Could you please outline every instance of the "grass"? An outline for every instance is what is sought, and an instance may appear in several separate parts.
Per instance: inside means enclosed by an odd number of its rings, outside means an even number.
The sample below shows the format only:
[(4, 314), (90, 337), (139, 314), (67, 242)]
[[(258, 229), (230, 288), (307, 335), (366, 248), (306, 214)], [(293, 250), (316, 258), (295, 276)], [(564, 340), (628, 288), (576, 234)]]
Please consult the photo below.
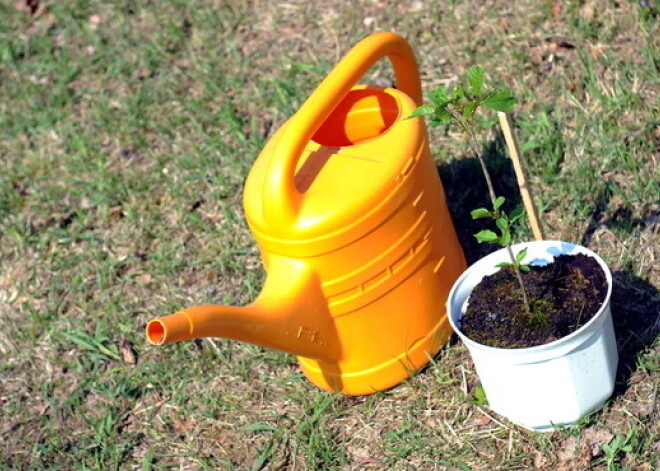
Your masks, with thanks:
[[(498, 2), (324, 2), (149, 2), (49, 1), (35, 16), (16, 7), (24, 2), (0, 2), (0, 469), (361, 469), (565, 469), (658, 469), (660, 359), (658, 298), (660, 92), (657, 2)], [(397, 31), (408, 38), (418, 54), (425, 91), (450, 81), (474, 64), (484, 65), (492, 78), (510, 86), (521, 100), (515, 118), (549, 237), (581, 242), (600, 253), (612, 266), (616, 283), (613, 304), (621, 361), (615, 394), (605, 407), (576, 428), (539, 436), (507, 423), (475, 400), (478, 381), (465, 348), (453, 339), (424, 371), (393, 390), (354, 399), (322, 393), (303, 378), (292, 356), (218, 338), (156, 348), (146, 345), (142, 328), (151, 317), (200, 303), (246, 304), (256, 296), (264, 279), (259, 255), (243, 219), (241, 187), (254, 159), (274, 131), (293, 113), (346, 50), (374, 29)], [(482, 197), (475, 160), (467, 154), (458, 135), (433, 129), (433, 148), (455, 220), (460, 222)], [(516, 188), (509, 162), (501, 157), (502, 143), (494, 131), (486, 152), (502, 194), (515, 204)], [(486, 250), (471, 241), (472, 221), (456, 227), (471, 262)], [(368, 73), (365, 82), (386, 84), (393, 76), (383, 64)]]

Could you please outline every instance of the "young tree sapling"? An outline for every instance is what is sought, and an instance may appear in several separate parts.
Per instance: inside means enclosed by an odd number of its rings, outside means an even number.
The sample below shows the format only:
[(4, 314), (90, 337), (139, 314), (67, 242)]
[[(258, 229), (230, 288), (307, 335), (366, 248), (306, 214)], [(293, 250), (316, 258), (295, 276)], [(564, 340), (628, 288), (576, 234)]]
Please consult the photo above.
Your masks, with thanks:
[(484, 68), (475, 65), (466, 73), (467, 85), (460, 81), (452, 88), (441, 86), (430, 93), (430, 103), (419, 106), (409, 117), (428, 117), (430, 126), (453, 125), (461, 129), (472, 152), (477, 157), (486, 182), (491, 203), (493, 209), (479, 208), (470, 212), (473, 219), (489, 218), (494, 220), (500, 235), (491, 230), (483, 230), (473, 235), (479, 243), (488, 242), (502, 245), (507, 249), (511, 262), (497, 264), (501, 267), (508, 266), (513, 268), (520, 287), (527, 315), (532, 315), (532, 309), (520, 271), (528, 271), (529, 267), (521, 263), (527, 253), (526, 248), (515, 254), (511, 250), (512, 232), (512, 224), (523, 215), (521, 208), (508, 215), (502, 208), (505, 198), (496, 194), (491, 177), (479, 147), (475, 130), (475, 117), (478, 110), (484, 107), (503, 112), (509, 112), (517, 101), (509, 90), (488, 89), (484, 87)]

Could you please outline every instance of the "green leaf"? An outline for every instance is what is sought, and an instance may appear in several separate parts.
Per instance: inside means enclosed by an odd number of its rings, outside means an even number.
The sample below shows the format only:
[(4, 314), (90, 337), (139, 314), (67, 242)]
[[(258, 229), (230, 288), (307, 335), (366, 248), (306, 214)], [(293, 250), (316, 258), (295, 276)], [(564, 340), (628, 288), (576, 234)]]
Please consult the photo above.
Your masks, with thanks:
[(509, 267), (513, 265), (512, 263), (508, 262), (501, 262), (495, 265), (495, 266), (500, 268)]
[(477, 386), (474, 391), (475, 403), (478, 405), (485, 405), (488, 403), (486, 395), (483, 387), (481, 386)]
[(451, 98), (451, 102), (453, 103), (457, 103), (464, 98), (465, 98), (466, 95), (462, 84), (458, 83), (454, 88), (453, 91)]
[(485, 107), (486, 106), (497, 111), (506, 112), (512, 108), (516, 101), (511, 92), (507, 91), (503, 91), (501, 92), (497, 92), (490, 95), (482, 101)]
[(530, 271), (530, 267), (527, 265), (519, 265), (519, 269), (523, 271), (527, 271), (526, 272)]
[(421, 105), (415, 109), (411, 115), (406, 118), (406, 119), (415, 117), (424, 116), (434, 116), (436, 113), (436, 107), (433, 105)]
[(485, 208), (479, 208), (472, 211), (471, 210), (471, 215), (472, 219), (477, 219), (481, 218), (490, 217), (492, 213)]
[(505, 197), (501, 196), (500, 196), (496, 198), (494, 205), (494, 210), (497, 211), (502, 205), (506, 200)]
[(512, 210), (509, 216), (510, 221), (513, 222), (519, 219), (524, 213), (524, 209), (520, 206), (516, 207), (513, 211)]
[(505, 245), (509, 245), (511, 242), (511, 232), (508, 230), (504, 231), (503, 231), (502, 235), (499, 240), (500, 244)]
[(445, 117), (451, 119), (451, 114), (447, 108), (445, 107), (437, 107), (435, 111), (434, 119), (444, 119)]
[(433, 125), (437, 125), (450, 124), (452, 120), (451, 114), (445, 108), (439, 107), (436, 109), (432, 120), (429, 121), (429, 124)]
[(494, 242), (498, 240), (498, 238), (497, 234), (492, 231), (488, 230), (483, 230), (473, 235), (477, 240), (479, 243), (486, 242)]
[(434, 90), (429, 94), (429, 98), (434, 105), (440, 106), (445, 105), (451, 101), (447, 94), (447, 86), (440, 86)]
[(463, 110), (462, 114), (464, 119), (469, 120), (471, 119), (478, 105), (478, 101), (470, 101), (470, 102), (466, 104)]
[(517, 263), (521, 263), (527, 254), (528, 250), (528, 248), (525, 248), (523, 249), (515, 255), (515, 259)]
[(467, 78), (470, 85), (470, 89), (472, 94), (477, 95), (480, 93), (483, 83), (483, 78), (484, 68), (479, 66), (473, 66), (468, 70), (467, 74)]
[(444, 120), (446, 119), (440, 120), (433, 119), (428, 122), (428, 124), (431, 126), (439, 126), (444, 125), (451, 124), (451, 120)]
[(503, 217), (496, 219), (496, 224), (498, 228), (502, 231), (504, 231), (508, 229), (509, 227), (509, 223), (507, 219)]

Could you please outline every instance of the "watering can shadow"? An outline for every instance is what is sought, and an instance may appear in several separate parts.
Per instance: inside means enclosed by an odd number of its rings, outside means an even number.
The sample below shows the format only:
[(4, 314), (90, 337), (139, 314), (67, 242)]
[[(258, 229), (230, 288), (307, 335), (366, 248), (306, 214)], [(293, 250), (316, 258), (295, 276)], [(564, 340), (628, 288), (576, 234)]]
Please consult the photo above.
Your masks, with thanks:
[[(406, 119), (421, 102), (421, 85), (414, 53), (403, 37), (390, 33), (376, 33), (359, 42), (337, 65), (300, 108), (270, 139), (250, 170), (243, 193), (246, 219), (259, 247), (267, 274), (263, 289), (255, 301), (246, 307), (212, 305), (193, 307), (149, 322), (146, 328), (147, 340), (156, 345), (208, 336), (229, 338), (295, 354), (307, 379), (324, 389), (349, 395), (368, 394), (395, 386), (427, 364), (451, 334), (444, 306), (452, 284), (465, 269), (465, 260), (447, 208), (441, 183), (429, 150), (425, 124), (421, 118)], [(392, 62), (398, 89), (356, 84), (368, 69), (385, 56)]]

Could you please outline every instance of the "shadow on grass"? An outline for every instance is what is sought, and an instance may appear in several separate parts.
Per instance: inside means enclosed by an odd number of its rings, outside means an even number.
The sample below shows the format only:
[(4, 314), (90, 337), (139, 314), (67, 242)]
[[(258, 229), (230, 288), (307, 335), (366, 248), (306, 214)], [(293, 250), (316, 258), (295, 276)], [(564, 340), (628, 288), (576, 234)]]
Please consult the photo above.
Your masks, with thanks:
[[(492, 208), (487, 188), (478, 159), (473, 157), (449, 161), (438, 166), (438, 170), (443, 184), (450, 213), (469, 266), (486, 255), (498, 249), (498, 245), (485, 243), (479, 244), (472, 235), (483, 229), (494, 229), (492, 221), (484, 219), (476, 220), (471, 219), (470, 212), (477, 208), (484, 207), (488, 209)], [(496, 195), (505, 197), (506, 201), (503, 207), (508, 213), (522, 204), (514, 171), (511, 161), (507, 156), (503, 137), (499, 136), (495, 140), (488, 142), (484, 148), (484, 155), (495, 190)]]
[[(653, 345), (660, 334), (660, 293), (658, 289), (645, 280), (636, 276), (629, 270), (613, 271), (612, 314), (618, 349), (619, 357), (614, 397), (624, 394), (628, 388), (631, 375), (637, 368), (641, 353)], [(645, 218), (636, 217), (628, 208), (620, 208), (611, 217), (604, 221), (605, 211), (613, 194), (611, 182), (606, 182), (606, 186), (599, 195), (586, 230), (580, 241), (581, 245), (588, 246), (596, 230), (602, 225), (623, 230), (629, 234), (636, 228), (645, 224)]]
[(580, 241), (580, 245), (587, 246), (591, 241), (595, 232), (603, 225), (609, 228), (618, 230), (630, 235), (636, 228), (643, 227), (649, 222), (657, 225), (658, 211), (653, 209), (646, 217), (637, 215), (628, 207), (620, 207), (608, 218), (606, 218), (606, 210), (614, 194), (616, 184), (611, 181), (606, 181), (605, 185), (596, 198), (594, 210), (591, 215), (587, 228)]
[(646, 281), (634, 275), (627, 270), (613, 272), (613, 289), (611, 305), (614, 326), (617, 342), (619, 357), (614, 397), (624, 394), (628, 388), (631, 375), (637, 368), (641, 353), (653, 345), (660, 334), (660, 314), (658, 306), (660, 305), (660, 292), (652, 285)]

